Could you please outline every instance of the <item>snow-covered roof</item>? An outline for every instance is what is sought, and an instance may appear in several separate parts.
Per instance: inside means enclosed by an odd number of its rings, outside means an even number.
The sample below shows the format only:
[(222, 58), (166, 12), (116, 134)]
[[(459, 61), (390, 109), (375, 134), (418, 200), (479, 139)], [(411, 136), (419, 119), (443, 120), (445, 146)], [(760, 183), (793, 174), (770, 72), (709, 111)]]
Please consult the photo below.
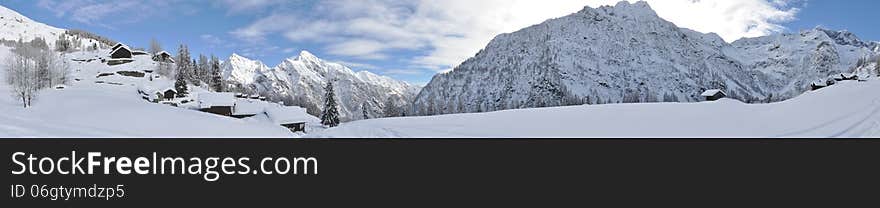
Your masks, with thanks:
[(118, 51), (119, 50), (124, 48), (126, 50), (130, 52), (132, 51), (129, 47), (123, 44), (122, 43), (121, 47), (119, 47), (110, 52), (110, 54), (112, 54)]
[(166, 51), (161, 51), (159, 52), (155, 55), (160, 55), (164, 54), (170, 56), (172, 55), (168, 52)]
[(259, 114), (265, 112), (266, 107), (269, 103), (258, 101), (254, 101), (243, 99), (236, 99), (235, 106), (233, 114), (236, 115), (254, 115)]
[(709, 97), (714, 96), (720, 93), (723, 94), (727, 94), (722, 91), (723, 90), (717, 89), (710, 89), (701, 94), (701, 96), (705, 97)]
[(813, 85), (816, 86), (827, 86), (827, 82), (824, 80), (820, 80), (822, 79), (815, 81), (811, 84)]
[(268, 116), (274, 123), (279, 124), (288, 124), (304, 122), (307, 123), (316, 123), (321, 121), (318, 118), (308, 114), (305, 108), (298, 107), (294, 106), (289, 106), (273, 105), (275, 106), (270, 106), (265, 109)]
[(208, 108), (216, 106), (234, 106), (235, 102), (234, 93), (223, 93), (205, 92), (203, 93), (199, 93), (198, 96), (199, 108)]

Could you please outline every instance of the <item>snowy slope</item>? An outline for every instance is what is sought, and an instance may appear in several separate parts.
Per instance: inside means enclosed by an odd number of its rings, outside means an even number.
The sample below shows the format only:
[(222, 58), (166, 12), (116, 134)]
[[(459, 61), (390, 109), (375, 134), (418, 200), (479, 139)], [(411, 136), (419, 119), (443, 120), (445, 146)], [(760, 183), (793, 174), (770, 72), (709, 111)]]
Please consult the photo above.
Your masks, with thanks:
[[(107, 59), (108, 49), (91, 52), (85, 51), (65, 54), (64, 59), (71, 67), (71, 80), (80, 79), (70, 83), (66, 90), (47, 89), (42, 91), (32, 107), (25, 109), (8, 94), (9, 90), (5, 83), (0, 83), (0, 112), (4, 112), (4, 116), (0, 117), (0, 137), (169, 137), (173, 138), (188, 137), (299, 137), (295, 134), (268, 119), (238, 119), (194, 111), (185, 107), (180, 108), (144, 101), (138, 93), (138, 89), (148, 88), (159, 89), (172, 86), (173, 82), (162, 76), (151, 80), (145, 77), (130, 77), (116, 73), (122, 71), (133, 71), (140, 72), (155, 69), (156, 65), (149, 56), (134, 56), (134, 62), (113, 66), (102, 63), (101, 59)], [(9, 53), (9, 48), (0, 46), (0, 58), (7, 57)], [(204, 89), (191, 88), (192, 94), (207, 93)]]
[(505, 137), (626, 137), (701, 137), (706, 138), (731, 137), (880, 137), (880, 93), (880, 80), (874, 79), (867, 82), (847, 81), (785, 101), (769, 104), (747, 104), (731, 99), (725, 99), (715, 102), (685, 103), (652, 103), (595, 105), (509, 110), (486, 113), (456, 114), (424, 117), (392, 118), (358, 121), (342, 125), (307, 137), (393, 137), (397, 138), (428, 137), (484, 137), (488, 138)]
[(34, 21), (27, 17), (17, 12), (0, 5), (0, 29), (0, 39), (11, 40), (19, 40), (20, 38), (27, 42), (37, 37), (45, 38), (50, 44), (54, 44), (58, 37), (66, 31), (63, 29), (57, 28), (38, 22)]
[(0, 40), (15, 41), (20, 40), (28, 42), (36, 38), (43, 38), (49, 46), (54, 48), (56, 41), (63, 36), (64, 39), (70, 40), (74, 48), (84, 49), (97, 43), (102, 49), (110, 46), (88, 37), (80, 37), (79, 35), (65, 34), (67, 30), (47, 25), (33, 20), (15, 11), (0, 5)]
[(340, 105), (341, 120), (346, 121), (363, 119), (362, 106), (366, 103), (368, 113), (371, 118), (383, 117), (385, 105), (389, 100), (399, 106), (407, 105), (417, 92), (418, 88), (405, 82), (374, 74), (366, 71), (356, 72), (347, 67), (340, 64), (325, 61), (304, 50), (299, 56), (287, 59), (277, 66), (270, 68), (261, 62), (253, 60), (234, 54), (224, 63), (224, 78), (233, 85), (238, 84), (247, 89), (268, 97), (273, 100), (306, 107), (312, 115), (318, 115), (322, 107), (324, 92), (324, 87), (329, 80), (333, 80)]
[(679, 27), (661, 18), (644, 2), (632, 3), (622, 2), (614, 6), (595, 8), (586, 7), (580, 12), (532, 26), (513, 33), (499, 35), (474, 57), (466, 61), (452, 71), (436, 75), (414, 100), (413, 109), (417, 115), (430, 115), (580, 104), (629, 103), (667, 101), (695, 102), (702, 99), (699, 95), (706, 89), (723, 89), (733, 98), (750, 103), (785, 100), (807, 91), (810, 82), (835, 74), (854, 71), (857, 59), (872, 54), (870, 47), (876, 48), (876, 43), (863, 42), (850, 33), (829, 31), (819, 28), (798, 34), (781, 34), (742, 40), (729, 45), (715, 34), (704, 34)]

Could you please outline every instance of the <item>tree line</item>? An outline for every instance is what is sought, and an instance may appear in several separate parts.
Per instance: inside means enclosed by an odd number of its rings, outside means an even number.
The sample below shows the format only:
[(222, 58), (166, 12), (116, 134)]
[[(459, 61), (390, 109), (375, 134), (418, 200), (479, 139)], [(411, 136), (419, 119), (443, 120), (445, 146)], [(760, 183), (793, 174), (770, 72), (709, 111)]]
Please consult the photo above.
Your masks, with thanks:
[[(184, 97), (188, 95), (188, 85), (202, 87), (202, 86), (215, 92), (226, 92), (225, 84), (222, 78), (221, 64), (219, 58), (213, 55), (209, 57), (199, 53), (198, 58), (192, 57), (187, 44), (180, 44), (177, 51), (178, 52), (174, 59), (174, 64), (161, 61), (157, 62), (157, 67), (155, 71), (159, 74), (166, 77), (173, 78), (175, 81), (174, 87), (177, 92), (177, 97)], [(164, 51), (161, 45), (154, 37), (150, 42), (149, 52), (154, 56), (163, 51)]]
[(20, 39), (15, 43), (11, 55), (3, 62), (5, 66), (5, 81), (11, 88), (12, 94), (21, 101), (22, 106), (26, 108), (31, 106), (41, 90), (61, 84), (67, 84), (69, 76), (69, 66), (63, 61), (61, 56), (50, 49), (45, 40), (41, 38), (37, 38), (29, 42), (25, 42)]

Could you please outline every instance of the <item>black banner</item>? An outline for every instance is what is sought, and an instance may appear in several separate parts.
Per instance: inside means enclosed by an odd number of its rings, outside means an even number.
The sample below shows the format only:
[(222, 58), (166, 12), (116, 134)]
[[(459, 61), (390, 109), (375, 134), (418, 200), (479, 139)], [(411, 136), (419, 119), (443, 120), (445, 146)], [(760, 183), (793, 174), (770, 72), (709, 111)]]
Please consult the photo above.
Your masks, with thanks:
[[(187, 139), (148, 140), (132, 139), (70, 140), (16, 139), (0, 141), (4, 162), (2, 207), (361, 207), (508, 207), (677, 207), (684, 206), (795, 207), (799, 206), (862, 207), (877, 205), (880, 192), (880, 141), (836, 140), (308, 140), (240, 139), (229, 140)], [(143, 164), (152, 164), (154, 156), (208, 159), (216, 157), (221, 168), (222, 158), (234, 158), (234, 170), (245, 174), (218, 174), (216, 181), (207, 181), (204, 174), (138, 174), (134, 170), (128, 175), (119, 174), (115, 166), (106, 167), (111, 175), (103, 174), (105, 166), (97, 166), (93, 175), (62, 175), (57, 172), (72, 165), (71, 161), (56, 162), (57, 158), (70, 157), (74, 151), (83, 158), (90, 152), (100, 152), (102, 161), (113, 156), (113, 164), (124, 156), (136, 163), (135, 158), (144, 157)], [(315, 158), (314, 169), (299, 169), (300, 174), (262, 174), (258, 163), (267, 158), (290, 158), (276, 167), (274, 159), (266, 167), (272, 171), (284, 170), (296, 158)], [(48, 172), (48, 163), (60, 163), (62, 169), (55, 165), (55, 174), (13, 174), (23, 168), (12, 158), (17, 154), (19, 163), (27, 165), (27, 155), (32, 154), (36, 158), (47, 157), (42, 170)], [(68, 190), (104, 191), (105, 197), (62, 198), (62, 186)], [(237, 164), (242, 157), (249, 157), (247, 171)], [(142, 168), (144, 173), (154, 171), (150, 168)], [(307, 170), (317, 174), (303, 174)], [(111, 191), (117, 196), (107, 197)]]

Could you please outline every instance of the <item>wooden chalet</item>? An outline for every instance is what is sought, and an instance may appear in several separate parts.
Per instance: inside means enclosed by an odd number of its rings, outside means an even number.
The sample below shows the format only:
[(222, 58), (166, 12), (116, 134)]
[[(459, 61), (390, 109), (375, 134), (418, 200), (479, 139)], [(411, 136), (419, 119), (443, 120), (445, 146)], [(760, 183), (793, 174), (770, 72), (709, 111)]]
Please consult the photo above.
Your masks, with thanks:
[(296, 123), (279, 124), (284, 127), (285, 127), (294, 132), (306, 132), (306, 122), (294, 122)]
[(308, 114), (305, 109), (300, 107), (286, 106), (282, 106), (278, 106), (266, 108), (266, 115), (275, 123), (283, 127), (287, 128), (293, 132), (307, 132), (307, 123), (317, 123), (321, 121), (315, 117)]
[(701, 96), (705, 98), (706, 101), (716, 101), (726, 97), (727, 96), (725, 92), (723, 90), (717, 89), (710, 89), (712, 90), (708, 90), (701, 94)]
[(133, 62), (132, 55), (133, 57), (132, 50), (123, 44), (120, 43), (115, 46), (114, 45), (114, 49), (110, 52), (110, 55), (111, 59), (107, 61), (107, 64), (113, 66), (111, 65), (116, 65), (123, 64)]
[(161, 91), (162, 99), (163, 100), (172, 100), (176, 97), (177, 93), (177, 91), (173, 88), (168, 88), (166, 89)]
[(228, 116), (232, 116), (234, 112), (235, 101), (234, 94), (230, 93), (200, 93), (198, 96), (198, 107), (200, 111), (219, 115)]
[(125, 46), (125, 45), (121, 43), (118, 43), (112, 47), (111, 50), (112, 51), (118, 49), (120, 47)]
[(153, 60), (159, 62), (171, 63), (175, 63), (174, 59), (172, 55), (166, 51), (161, 51), (153, 56)]
[(112, 59), (129, 59), (133, 57), (132, 51), (128, 46), (120, 44), (118, 47), (114, 47), (114, 48), (110, 53)]
[(813, 90), (813, 91), (821, 89), (827, 87), (828, 85), (827, 81), (821, 80), (819, 80), (812, 83), (811, 84), (811, 90)]

